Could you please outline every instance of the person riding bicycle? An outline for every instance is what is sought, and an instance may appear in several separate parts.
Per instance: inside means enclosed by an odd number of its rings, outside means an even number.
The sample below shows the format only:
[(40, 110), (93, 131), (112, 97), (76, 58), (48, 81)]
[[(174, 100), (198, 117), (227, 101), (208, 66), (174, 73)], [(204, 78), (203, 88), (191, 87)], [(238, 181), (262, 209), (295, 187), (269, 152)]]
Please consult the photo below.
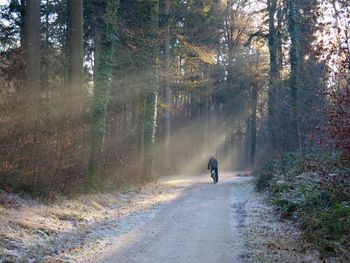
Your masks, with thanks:
[(214, 155), (212, 155), (209, 159), (208, 164), (208, 168), (206, 169), (210, 170), (211, 174), (212, 174), (213, 171), (215, 171), (215, 175), (216, 175), (214, 179), (214, 183), (217, 183), (218, 181), (218, 162)]

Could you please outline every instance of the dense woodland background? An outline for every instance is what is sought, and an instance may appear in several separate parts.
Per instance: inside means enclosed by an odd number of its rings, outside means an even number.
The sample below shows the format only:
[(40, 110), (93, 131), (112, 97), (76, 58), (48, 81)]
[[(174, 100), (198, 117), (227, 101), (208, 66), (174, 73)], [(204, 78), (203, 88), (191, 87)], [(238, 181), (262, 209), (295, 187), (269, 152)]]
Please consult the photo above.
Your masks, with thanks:
[(12, 0), (1, 7), (0, 40), (0, 81), (1, 85), (0, 118), (0, 185), (5, 189), (47, 193), (53, 190), (66, 192), (92, 187), (114, 187), (151, 179), (160, 174), (204, 171), (209, 154), (217, 155), (222, 169), (251, 169), (274, 157), (283, 158), (285, 153), (297, 153), (303, 156), (317, 152), (332, 152), (344, 161), (348, 161), (350, 145), (349, 94), (349, 6), (346, 0), (307, 1), (297, 0), (269, 0), (265, 1), (243, 0), (160, 0), (140, 0), (136, 1), (112, 0), (38, 1)]
[(350, 49), (350, 6), (347, 0), (85, 0), (9, 0), (0, 10), (0, 188), (7, 192), (25, 191), (35, 195), (47, 196), (56, 193), (70, 194), (93, 190), (114, 190), (127, 185), (150, 181), (161, 175), (184, 173), (204, 173), (210, 154), (218, 156), (220, 170), (256, 170), (258, 189), (268, 189), (272, 200), (283, 216), (297, 221), (308, 239), (312, 241), (325, 253), (338, 253), (346, 263), (350, 260)]

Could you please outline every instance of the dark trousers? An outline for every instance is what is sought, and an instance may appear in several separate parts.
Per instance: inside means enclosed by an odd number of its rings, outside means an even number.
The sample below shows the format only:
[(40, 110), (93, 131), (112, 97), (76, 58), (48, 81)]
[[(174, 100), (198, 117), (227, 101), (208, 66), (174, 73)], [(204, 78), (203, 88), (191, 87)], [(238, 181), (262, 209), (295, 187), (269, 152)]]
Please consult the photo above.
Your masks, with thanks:
[(215, 182), (218, 182), (218, 176), (219, 178), (218, 172), (218, 168), (217, 167), (215, 168), (211, 168), (211, 173), (214, 169), (216, 177), (215, 179)]

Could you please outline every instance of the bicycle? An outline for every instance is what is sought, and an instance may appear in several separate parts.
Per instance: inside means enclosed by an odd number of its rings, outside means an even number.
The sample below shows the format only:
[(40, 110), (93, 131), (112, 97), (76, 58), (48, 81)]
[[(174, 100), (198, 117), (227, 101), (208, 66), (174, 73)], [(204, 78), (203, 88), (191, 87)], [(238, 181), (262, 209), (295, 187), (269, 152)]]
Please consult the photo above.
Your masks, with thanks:
[(211, 169), (211, 176), (213, 180), (213, 183), (216, 184), (216, 174), (215, 169)]

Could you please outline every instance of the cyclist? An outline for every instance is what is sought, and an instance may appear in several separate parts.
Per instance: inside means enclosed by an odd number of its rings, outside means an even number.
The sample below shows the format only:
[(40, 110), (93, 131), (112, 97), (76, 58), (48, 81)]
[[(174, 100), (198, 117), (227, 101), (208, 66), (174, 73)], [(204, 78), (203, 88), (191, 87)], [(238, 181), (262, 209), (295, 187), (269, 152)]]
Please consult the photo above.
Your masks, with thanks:
[(214, 155), (212, 155), (209, 159), (208, 164), (208, 168), (206, 169), (210, 170), (211, 174), (214, 170), (215, 172), (216, 177), (212, 179), (214, 179), (214, 181), (215, 185), (218, 181), (218, 162)]

